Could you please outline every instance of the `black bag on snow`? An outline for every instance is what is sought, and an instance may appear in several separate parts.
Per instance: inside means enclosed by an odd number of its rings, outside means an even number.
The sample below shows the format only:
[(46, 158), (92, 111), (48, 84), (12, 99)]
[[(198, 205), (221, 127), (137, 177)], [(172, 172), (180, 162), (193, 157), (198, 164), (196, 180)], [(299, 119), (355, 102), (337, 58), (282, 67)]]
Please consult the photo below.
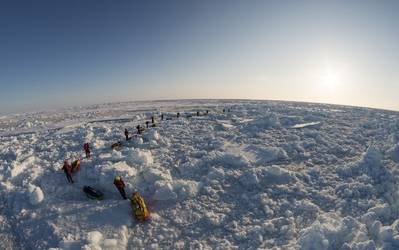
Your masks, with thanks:
[(83, 190), (87, 196), (88, 198), (93, 199), (102, 200), (104, 195), (103, 194), (102, 192), (93, 188), (89, 186), (85, 186), (84, 185)]

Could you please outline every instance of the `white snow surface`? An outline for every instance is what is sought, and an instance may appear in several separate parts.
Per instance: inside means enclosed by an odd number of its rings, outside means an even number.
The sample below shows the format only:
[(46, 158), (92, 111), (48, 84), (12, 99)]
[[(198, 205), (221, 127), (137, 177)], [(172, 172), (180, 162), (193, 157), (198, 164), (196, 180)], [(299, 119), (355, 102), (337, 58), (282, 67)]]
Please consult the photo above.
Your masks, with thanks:
[[(0, 116), (0, 240), (2, 249), (247, 249), (342, 249), (346, 250), (399, 249), (399, 112), (319, 104), (266, 101), (202, 100), (135, 102), (97, 105), (59, 110)], [(112, 182), (117, 174), (124, 179), (129, 197), (135, 190), (142, 194), (151, 212), (151, 219), (143, 224), (135, 220), (128, 200), (122, 200)], [(65, 159), (71, 160), (82, 158), (81, 170), (73, 175), (75, 183), (69, 185), (61, 168)], [(102, 201), (89, 200), (82, 191), (84, 185), (91, 185), (105, 193)], [(136, 126), (151, 120), (151, 115), (156, 117), (156, 126), (148, 128), (142, 135), (136, 134)], [(84, 159), (83, 142), (90, 142), (93, 159)], [(126, 127), (133, 139), (125, 142), (123, 132)], [(119, 140), (123, 145), (121, 149), (112, 150), (111, 145)], [(181, 118), (176, 118), (176, 112), (181, 112)], [(166, 119), (161, 121), (161, 112)]]
[(40, 187), (35, 187), (37, 186), (30, 185), (29, 188), (29, 200), (32, 205), (37, 205), (43, 201), (44, 197), (44, 195)]

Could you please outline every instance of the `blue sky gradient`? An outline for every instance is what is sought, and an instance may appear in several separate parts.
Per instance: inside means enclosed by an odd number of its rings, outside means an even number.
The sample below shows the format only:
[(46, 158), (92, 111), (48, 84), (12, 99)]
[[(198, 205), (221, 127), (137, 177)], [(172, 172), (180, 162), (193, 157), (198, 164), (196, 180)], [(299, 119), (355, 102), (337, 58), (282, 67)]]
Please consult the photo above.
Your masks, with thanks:
[(399, 110), (399, 28), (399, 1), (185, 1), (4, 1), (0, 3), (0, 113), (18, 112), (29, 110), (117, 101), (187, 98), (247, 98), (323, 102), (374, 107)]

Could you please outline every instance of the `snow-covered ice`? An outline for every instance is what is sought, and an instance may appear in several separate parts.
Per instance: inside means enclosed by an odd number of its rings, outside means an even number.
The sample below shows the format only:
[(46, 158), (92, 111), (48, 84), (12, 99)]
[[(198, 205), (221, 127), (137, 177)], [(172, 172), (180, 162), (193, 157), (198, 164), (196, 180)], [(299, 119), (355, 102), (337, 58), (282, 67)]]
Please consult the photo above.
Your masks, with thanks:
[[(269, 101), (188, 100), (170, 101), (117, 103), (71, 108), (55, 111), (0, 116), (0, 240), (4, 249), (242, 249), (399, 249), (399, 112), (330, 105)], [(137, 190), (143, 195), (152, 214), (151, 221), (140, 223), (135, 220), (128, 200), (123, 200), (113, 184), (114, 176), (120, 176), (125, 180), (128, 196)], [(81, 170), (73, 176), (75, 183), (69, 185), (61, 168), (65, 159), (72, 160), (82, 158)], [(87, 184), (104, 192), (105, 199), (100, 201), (89, 200), (81, 190)], [(156, 126), (148, 128), (142, 135), (136, 134), (136, 126), (151, 120), (151, 115), (156, 117)], [(83, 142), (90, 142), (93, 159), (84, 159)], [(125, 142), (123, 132), (127, 127), (132, 139)], [(122, 142), (122, 148), (111, 149), (111, 144)], [(159, 120), (162, 112), (165, 121)]]
[(35, 187), (37, 186), (30, 185), (29, 188), (29, 198), (30, 202), (32, 205), (36, 205), (42, 202), (44, 198), (44, 195), (40, 187)]
[(308, 122), (310, 123), (297, 124), (293, 126), (292, 127), (292, 128), (296, 128), (298, 129), (307, 127), (314, 126), (320, 124), (320, 122)]

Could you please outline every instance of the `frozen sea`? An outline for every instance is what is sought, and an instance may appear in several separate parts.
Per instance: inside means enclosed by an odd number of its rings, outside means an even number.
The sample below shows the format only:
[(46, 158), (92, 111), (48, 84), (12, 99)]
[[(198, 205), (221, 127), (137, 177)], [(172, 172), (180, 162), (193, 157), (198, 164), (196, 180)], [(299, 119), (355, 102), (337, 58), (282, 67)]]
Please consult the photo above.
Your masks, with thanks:
[[(266, 249), (343, 249), (348, 250), (399, 249), (399, 112), (333, 105), (269, 101), (217, 100), (185, 100), (117, 103), (0, 116), (0, 240), (2, 249)], [(143, 195), (151, 212), (151, 219), (143, 223), (137, 222), (133, 216), (129, 201), (122, 199), (113, 184), (113, 178), (118, 175), (123, 177), (129, 197), (136, 190)], [(75, 183), (69, 185), (61, 168), (65, 159), (71, 160), (82, 158), (81, 170), (73, 176)], [(89, 185), (104, 192), (105, 198), (100, 201), (88, 199), (82, 191), (83, 185)], [(136, 126), (151, 120), (151, 116), (155, 117), (156, 127), (150, 127), (141, 135), (136, 135)], [(83, 148), (85, 141), (91, 144), (93, 159), (85, 159)], [(111, 144), (122, 141), (122, 150), (111, 150)], [(125, 141), (123, 132), (127, 127), (133, 139)]]

